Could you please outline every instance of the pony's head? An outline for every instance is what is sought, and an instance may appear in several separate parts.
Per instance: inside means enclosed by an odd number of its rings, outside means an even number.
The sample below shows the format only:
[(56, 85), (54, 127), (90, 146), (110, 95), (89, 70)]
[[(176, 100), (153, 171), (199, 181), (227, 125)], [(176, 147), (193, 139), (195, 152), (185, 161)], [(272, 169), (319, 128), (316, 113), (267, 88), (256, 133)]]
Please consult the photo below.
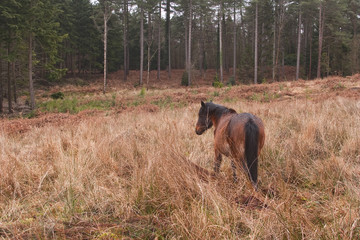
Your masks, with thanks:
[(202, 100), (201, 102), (201, 107), (199, 111), (197, 125), (196, 123), (196, 128), (195, 130), (196, 134), (200, 135), (206, 131), (207, 129), (211, 128), (213, 124), (210, 118), (210, 114), (209, 103), (204, 103)]

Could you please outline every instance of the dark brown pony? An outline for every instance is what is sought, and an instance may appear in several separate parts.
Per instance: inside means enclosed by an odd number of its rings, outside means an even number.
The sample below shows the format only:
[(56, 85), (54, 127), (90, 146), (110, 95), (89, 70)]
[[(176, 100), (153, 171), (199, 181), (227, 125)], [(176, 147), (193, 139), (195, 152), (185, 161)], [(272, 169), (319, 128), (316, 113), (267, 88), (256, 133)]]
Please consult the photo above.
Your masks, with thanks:
[(243, 113), (239, 114), (234, 110), (209, 102), (205, 103), (201, 101), (201, 107), (199, 111), (199, 117), (196, 126), (196, 133), (200, 135), (213, 126), (215, 127), (214, 134), (215, 162), (214, 171), (218, 174), (222, 159), (222, 154), (231, 158), (231, 163), (233, 171), (233, 177), (235, 182), (237, 181), (236, 172), (236, 167), (241, 166), (242, 168), (247, 174), (254, 187), (257, 188), (258, 166), (258, 156), (264, 144), (265, 138), (264, 126), (261, 119), (249, 113)]

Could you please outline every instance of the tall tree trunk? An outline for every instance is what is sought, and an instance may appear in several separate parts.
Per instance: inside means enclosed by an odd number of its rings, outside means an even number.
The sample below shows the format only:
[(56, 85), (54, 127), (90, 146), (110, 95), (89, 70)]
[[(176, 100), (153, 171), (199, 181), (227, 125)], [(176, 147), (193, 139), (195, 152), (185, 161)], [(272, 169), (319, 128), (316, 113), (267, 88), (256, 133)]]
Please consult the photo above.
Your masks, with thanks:
[(108, 10), (106, 5), (107, 3), (107, 1), (104, 1), (104, 16), (103, 14), (104, 22), (104, 33), (103, 37), (104, 47), (104, 67), (103, 80), (104, 78), (103, 87), (103, 94), (107, 93), (106, 92), (107, 80), (107, 36), (108, 30), (107, 26)]
[(158, 25), (158, 54), (157, 71), (157, 80), (160, 80), (161, 61), (161, 7), (162, 9), (161, 5), (161, 1), (159, 1), (159, 15), (158, 22), (159, 20)]
[(35, 97), (34, 90), (32, 73), (33, 69), (32, 62), (32, 57), (33, 45), (32, 47), (33, 39), (32, 32), (30, 32), (29, 35), (29, 41), (28, 58), (28, 65), (29, 83), (30, 101), (30, 106), (31, 110), (34, 110), (35, 108)]
[(143, 70), (144, 52), (144, 19), (143, 21), (144, 17), (142, 2), (140, 8), (140, 69), (139, 84), (142, 85), (143, 81)]
[[(276, 20), (274, 22), (274, 27), (273, 32), (274, 30), (273, 37), (274, 37), (273, 40), (273, 59), (272, 74), (272, 80), (275, 81), (275, 72), (276, 66), (275, 62), (276, 56), (275, 58), (276, 54)], [(276, 19), (276, 17), (274, 18)]]
[(318, 52), (318, 59), (317, 74), (317, 78), (320, 78), (321, 76), (321, 64), (322, 50), (323, 36), (324, 22), (325, 16), (322, 1), (320, 1), (319, 12), (319, 35)]
[(185, 20), (184, 18), (185, 34), (184, 39), (185, 43), (184, 41), (185, 47), (185, 67), (186, 73), (189, 71), (188, 66), (188, 27), (187, 16), (187, 12), (185, 12), (184, 14), (185, 16), (184, 15)]
[(166, 34), (166, 38), (165, 42), (166, 46), (167, 55), (166, 57), (168, 61), (167, 60), (168, 66), (168, 78), (171, 79), (171, 57), (170, 34), (170, 0), (167, 0), (166, 3), (166, 24), (165, 28)]
[(15, 62), (16, 61), (12, 62), (12, 74), (13, 90), (13, 96), (15, 104), (17, 104), (17, 90), (16, 81), (16, 77), (15, 72), (16, 74), (15, 67)]
[(244, 28), (243, 13), (243, 1), (241, 0), (239, 1), (240, 7), (240, 37), (239, 35), (240, 41), (240, 51), (239, 60), (240, 64), (239, 65), (239, 71), (241, 75), (240, 77), (242, 77), (243, 68), (244, 58), (246, 50), (245, 27)]
[(152, 25), (151, 14), (149, 10), (148, 15), (148, 29), (147, 46), (147, 86), (148, 86), (150, 75), (150, 71), (151, 57), (152, 59), (151, 52), (152, 38)]
[(191, 64), (191, 47), (192, 43), (191, 39), (192, 35), (192, 0), (190, 0), (189, 5), (189, 33), (188, 38), (189, 36), (188, 43), (188, 76), (188, 86), (192, 85), (191, 84), (191, 73), (192, 69)]
[(229, 58), (228, 51), (229, 47), (228, 40), (228, 32), (227, 34), (228, 29), (225, 18), (225, 14), (223, 10), (222, 17), (222, 22), (223, 22), (222, 26), (223, 34), (222, 38), (223, 46), (223, 62), (224, 70), (225, 70), (228, 75), (229, 73)]
[(234, 1), (233, 18), (234, 18), (233, 35), (233, 78), (235, 82), (236, 80), (236, 43), (237, 39), (236, 22), (236, 4), (235, 6), (236, 1)]
[(203, 68), (204, 68), (203, 64), (204, 60), (204, 41), (203, 20), (203, 15), (201, 12), (200, 17), (200, 49), (199, 62), (199, 66), (201, 78), (205, 77), (204, 76), (204, 73)]
[(309, 42), (310, 40), (309, 47), (309, 62), (308, 75), (308, 79), (311, 79), (312, 75), (312, 40), (313, 28), (311, 27), (309, 35)]
[(258, 2), (256, 2), (255, 11), (255, 38), (254, 51), (255, 49), (254, 58), (254, 82), (256, 85), (258, 81), (257, 76), (258, 78), (258, 71), (257, 73), (258, 67)]
[(308, 23), (308, 19), (306, 18), (303, 20), (305, 21), (304, 24), (304, 46), (303, 50), (304, 62), (303, 67), (304, 65), (304, 73), (306, 77), (307, 75), (307, 56), (308, 34), (308, 30), (309, 28)]
[[(1, 54), (1, 50), (0, 53), (0, 113), (3, 113), (3, 74), (2, 76), (3, 72), (2, 73), (3, 69), (2, 70), (3, 63)], [(0, 48), (2, 51), (2, 45), (0, 41)]]
[(11, 77), (12, 77), (11, 71), (11, 67), (12, 63), (10, 60), (10, 55), (12, 50), (11, 49), (12, 45), (11, 41), (11, 33), (9, 30), (9, 39), (7, 52), (8, 56), (8, 65), (7, 74), (8, 84), (7, 82), (8, 89), (7, 93), (8, 105), (8, 111), (9, 113), (13, 113), (12, 100), (12, 96), (11, 87), (12, 81)]
[(127, 45), (127, 24), (128, 0), (124, 0), (123, 5), (123, 44), (124, 60), (123, 58), (124, 64), (124, 81), (128, 80), (127, 79), (128, 72), (128, 66), (127, 66), (128, 61), (127, 52), (128, 52)]
[[(260, 35), (258, 32), (258, 40), (260, 47), (258, 50), (259, 57), (260, 61), (260, 63), (258, 67), (258, 69), (260, 73), (260, 76), (258, 73), (258, 78), (263, 78), (263, 77), (265, 70), (265, 65), (266, 57), (264, 52), (265, 50), (265, 45), (266, 37), (265, 30), (265, 26), (264, 21), (261, 25), (261, 30)], [(260, 37), (260, 41), (259, 40), (259, 35)]]
[(281, 70), (282, 74), (282, 79), (286, 81), (287, 79), (286, 80), (285, 70), (285, 66), (284, 68), (285, 64), (284, 62), (285, 56), (285, 51), (283, 46), (282, 48), (282, 61), (281, 68), (282, 72)]
[(272, 79), (274, 82), (275, 78), (276, 61), (276, 4), (275, 6), (274, 20), (273, 33), (273, 54), (272, 52), (273, 56), (272, 63), (273, 64), (272, 69)]
[(276, 47), (277, 47), (275, 63), (275, 77), (276, 79), (276, 75), (279, 71), (279, 63), (280, 51), (281, 41), (282, 31), (284, 26), (284, 22), (285, 8), (284, 0), (280, 0), (279, 2), (278, 9), (278, 21), (277, 42)]
[(299, 15), (298, 19), (299, 23), (298, 24), (298, 37), (297, 52), (297, 56), (296, 73), (296, 80), (300, 79), (299, 78), (300, 59), (300, 55), (301, 39), (301, 10), (299, 5)]
[(222, 84), (223, 80), (223, 53), (222, 40), (223, 42), (222, 35), (222, 20), (221, 20), (223, 13), (223, 5), (222, 0), (220, 2), (219, 25), (219, 59), (220, 77), (220, 81)]
[[(360, 44), (359, 40), (360, 40), (357, 33), (358, 25), (358, 15), (356, 16), (352, 16), (351, 19), (353, 30), (352, 46), (351, 55), (351, 63), (352, 61), (351, 68), (352, 74), (359, 72), (359, 50)], [(355, 12), (360, 13), (358, 8), (357, 10), (354, 1), (352, 5), (351, 3), (351, 7), (354, 9), (356, 9)]]

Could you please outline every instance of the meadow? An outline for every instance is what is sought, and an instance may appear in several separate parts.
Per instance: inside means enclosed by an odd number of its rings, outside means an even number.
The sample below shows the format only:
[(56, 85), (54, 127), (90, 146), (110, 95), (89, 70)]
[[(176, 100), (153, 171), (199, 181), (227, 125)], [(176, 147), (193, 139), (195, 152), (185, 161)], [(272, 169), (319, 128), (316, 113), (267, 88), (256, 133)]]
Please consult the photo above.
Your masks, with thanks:
[[(347, 78), (331, 78), (322, 80), (274, 83), (255, 86), (243, 85), (219, 88), (203, 85), (190, 88), (118, 88), (115, 83), (105, 95), (90, 90), (100, 88), (96, 85), (62, 87), (66, 98), (55, 100), (41, 92), (36, 99), (41, 103), (38, 111), (30, 115), (9, 119), (0, 119), (0, 238), (29, 239), (268, 239), (360, 239), (360, 75)], [(259, 161), (259, 191), (253, 190), (242, 172), (238, 172), (239, 182), (233, 183), (229, 158), (224, 160), (218, 178), (205, 178), (195, 170), (193, 163), (211, 173), (214, 161), (212, 128), (201, 136), (194, 134), (200, 100), (210, 100), (229, 107), (239, 112), (250, 112), (260, 117), (265, 124), (266, 140)], [(59, 88), (54, 87), (49, 92), (58, 92)], [(251, 196), (257, 201), (247, 201)]]

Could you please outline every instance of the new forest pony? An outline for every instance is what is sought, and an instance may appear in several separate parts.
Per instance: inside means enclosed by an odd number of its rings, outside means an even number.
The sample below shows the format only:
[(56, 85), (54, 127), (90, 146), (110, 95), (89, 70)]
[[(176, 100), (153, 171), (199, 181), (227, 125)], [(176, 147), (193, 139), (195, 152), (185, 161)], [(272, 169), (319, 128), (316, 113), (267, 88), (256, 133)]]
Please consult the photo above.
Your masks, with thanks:
[(258, 156), (264, 144), (265, 138), (264, 126), (261, 119), (249, 113), (243, 113), (239, 114), (234, 110), (209, 102), (205, 103), (201, 100), (201, 106), (195, 131), (199, 136), (214, 125), (214, 136), (215, 164), (214, 169), (215, 173), (218, 173), (222, 160), (222, 154), (230, 158), (231, 158), (231, 163), (234, 181), (237, 182), (236, 171), (236, 167), (241, 167), (247, 174), (255, 189), (257, 188), (258, 166)]

